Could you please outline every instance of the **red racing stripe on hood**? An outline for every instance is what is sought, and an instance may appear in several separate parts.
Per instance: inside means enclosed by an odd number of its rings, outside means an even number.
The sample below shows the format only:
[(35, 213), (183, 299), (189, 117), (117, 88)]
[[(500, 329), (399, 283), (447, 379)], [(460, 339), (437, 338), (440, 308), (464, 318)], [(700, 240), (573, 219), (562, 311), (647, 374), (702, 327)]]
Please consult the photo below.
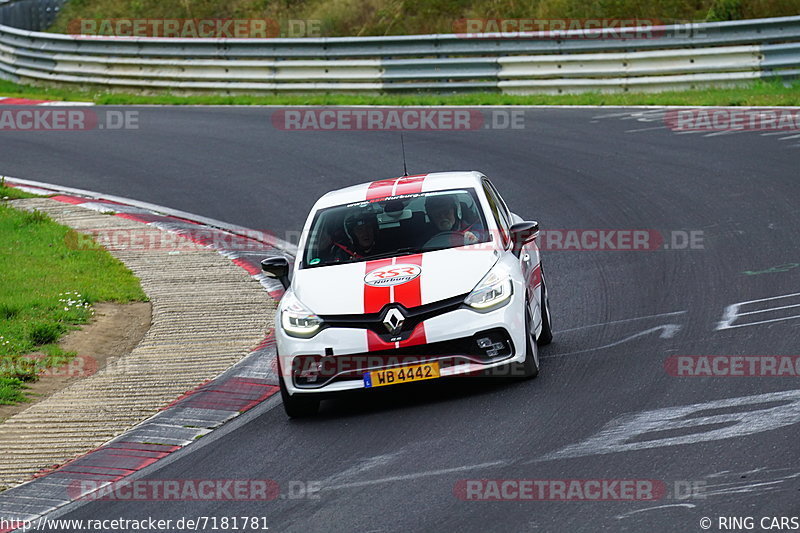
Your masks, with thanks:
[[(387, 303), (398, 303), (409, 309), (422, 305), (421, 282), (422, 274), (406, 283), (389, 287), (376, 287), (364, 284), (364, 313), (379, 313)], [(425, 344), (427, 343), (424, 324), (418, 324), (408, 339), (395, 343), (387, 343), (381, 340), (379, 336), (371, 331), (367, 330), (368, 351), (372, 351)], [(388, 267), (393, 265), (410, 264), (422, 267), (423, 254), (417, 254), (393, 259), (370, 261), (366, 262), (365, 276), (376, 269)]]
[[(416, 307), (422, 305), (421, 282), (422, 274), (414, 279), (406, 283), (394, 286), (394, 297), (392, 301), (402, 304), (406, 308)], [(396, 258), (395, 264), (413, 264), (421, 267), (422, 263), (422, 254), (418, 254)]]
[[(422, 290), (421, 281), (424, 274), (424, 269), (419, 276), (410, 282), (403, 284), (394, 287), (394, 301), (401, 304), (407, 308), (417, 307), (422, 304)], [(409, 338), (399, 343), (400, 347), (414, 346), (416, 345), (427, 344), (424, 323), (420, 323), (414, 330)], [(412, 256), (401, 257), (396, 259), (397, 263), (413, 264), (422, 267), (423, 254), (410, 255)]]
[[(380, 312), (385, 305), (391, 301), (391, 287), (381, 287), (371, 286), (364, 283), (364, 313), (375, 313)], [(367, 338), (368, 352), (376, 351), (394, 347), (394, 343), (385, 343), (379, 338), (377, 334), (369, 330), (366, 330)], [(376, 269), (392, 265), (392, 259), (381, 259), (383, 260), (366, 261), (365, 276)]]
[[(391, 301), (391, 287), (370, 286), (364, 283), (364, 293), (363, 297), (364, 303), (364, 314), (380, 312), (383, 307)], [(392, 258), (384, 259), (369, 261), (365, 262), (365, 276), (374, 270), (392, 265)]]

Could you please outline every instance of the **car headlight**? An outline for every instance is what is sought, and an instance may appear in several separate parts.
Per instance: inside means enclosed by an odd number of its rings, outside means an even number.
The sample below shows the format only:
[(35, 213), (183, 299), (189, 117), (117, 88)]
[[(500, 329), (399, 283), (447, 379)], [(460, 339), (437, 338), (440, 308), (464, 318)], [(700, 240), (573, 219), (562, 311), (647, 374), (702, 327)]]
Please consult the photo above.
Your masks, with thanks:
[(511, 278), (508, 274), (499, 273), (492, 269), (467, 297), (464, 303), (477, 310), (484, 311), (501, 306), (509, 300), (513, 292), (513, 284)]
[(281, 323), (284, 330), (290, 336), (305, 338), (311, 337), (317, 333), (323, 323), (321, 319), (306, 307), (291, 293), (285, 296), (286, 301), (283, 304), (283, 308), (281, 312)]

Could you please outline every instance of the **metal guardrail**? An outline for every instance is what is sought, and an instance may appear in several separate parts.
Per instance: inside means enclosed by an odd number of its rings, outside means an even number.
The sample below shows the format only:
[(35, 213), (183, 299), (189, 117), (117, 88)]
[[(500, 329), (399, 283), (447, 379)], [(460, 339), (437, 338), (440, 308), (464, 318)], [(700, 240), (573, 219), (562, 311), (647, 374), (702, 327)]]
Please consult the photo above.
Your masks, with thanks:
[(679, 89), (704, 86), (741, 84), (758, 78), (797, 77), (800, 73), (800, 16), (742, 21), (664, 26), (651, 29), (652, 38), (636, 38), (637, 30), (631, 28), (629, 38), (613, 38), (604, 30), (595, 38), (581, 38), (580, 32), (510, 38), (483, 35), (477, 38), (454, 34), (357, 38), (235, 39), (102, 38), (32, 32), (0, 25), (0, 77), (31, 84), (57, 83), (101, 86), (114, 90), (168, 90), (174, 92), (267, 93), (292, 92), (499, 91), (513, 93), (649, 90)]

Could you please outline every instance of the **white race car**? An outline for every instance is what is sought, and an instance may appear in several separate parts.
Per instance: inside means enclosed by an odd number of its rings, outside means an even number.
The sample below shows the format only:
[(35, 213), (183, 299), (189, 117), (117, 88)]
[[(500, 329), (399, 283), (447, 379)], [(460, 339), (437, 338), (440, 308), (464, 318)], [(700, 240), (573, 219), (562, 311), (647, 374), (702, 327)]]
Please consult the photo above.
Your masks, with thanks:
[(538, 348), (552, 339), (548, 301), (537, 244), (538, 222), (526, 222), (510, 211), (490, 181), (479, 172), (447, 172), (377, 181), (330, 192), (316, 202), (305, 224), (293, 268), (283, 256), (266, 259), (261, 263), (266, 274), (279, 279), (287, 289), (277, 311), (275, 331), (283, 405), (290, 418), (316, 414), (321, 399), (332, 393), (455, 376), (481, 374), (533, 377), (539, 373)]

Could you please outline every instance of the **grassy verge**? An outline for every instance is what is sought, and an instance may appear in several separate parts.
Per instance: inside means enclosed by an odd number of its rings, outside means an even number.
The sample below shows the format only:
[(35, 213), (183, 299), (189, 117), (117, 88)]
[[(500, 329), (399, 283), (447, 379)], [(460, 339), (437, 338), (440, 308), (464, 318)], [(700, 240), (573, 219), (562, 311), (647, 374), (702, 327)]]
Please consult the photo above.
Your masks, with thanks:
[[(27, 212), (14, 209), (4, 199), (0, 204), (0, 326), (0, 404), (10, 404), (25, 401), (25, 384), (35, 380), (43, 370), (67, 363), (75, 354), (65, 352), (57, 345), (61, 336), (90, 320), (93, 313), (91, 304), (102, 301), (126, 302), (147, 300), (138, 281), (126, 267), (103, 249), (91, 250), (75, 250), (68, 247), (70, 228), (57, 224), (41, 212)], [(31, 196), (13, 188), (5, 187), (0, 181), (0, 198), (18, 198)]]
[(715, 88), (655, 93), (627, 93), (611, 94), (589, 93), (580, 94), (515, 96), (496, 93), (444, 94), (353, 95), (331, 94), (285, 95), (206, 95), (184, 96), (165, 94), (144, 95), (117, 93), (109, 93), (104, 90), (85, 91), (31, 87), (0, 80), (0, 95), (33, 99), (94, 102), (99, 105), (283, 105), (378, 105), (401, 106), (425, 105), (651, 105), (726, 106), (800, 106), (800, 81), (789, 85), (778, 82), (758, 82), (738, 88)]
[(590, 2), (583, 0), (235, 0), (184, 0), (180, 1), (148, 0), (70, 0), (63, 9), (51, 31), (68, 32), (71, 21), (83, 18), (200, 18), (270, 18), (281, 22), (282, 34), (289, 36), (301, 36), (289, 31), (288, 20), (313, 21), (315, 30), (307, 36), (335, 36), (396, 35), (452, 32), (454, 21), (463, 18), (594, 19), (601, 18), (624, 19), (658, 19), (665, 22), (681, 21), (724, 20), (781, 16), (799, 13), (797, 0), (597, 0)]
[(11, 187), (6, 186), (4, 178), (0, 178), (0, 200), (10, 200), (35, 197), (37, 195), (30, 194), (23, 191), (17, 188)]

